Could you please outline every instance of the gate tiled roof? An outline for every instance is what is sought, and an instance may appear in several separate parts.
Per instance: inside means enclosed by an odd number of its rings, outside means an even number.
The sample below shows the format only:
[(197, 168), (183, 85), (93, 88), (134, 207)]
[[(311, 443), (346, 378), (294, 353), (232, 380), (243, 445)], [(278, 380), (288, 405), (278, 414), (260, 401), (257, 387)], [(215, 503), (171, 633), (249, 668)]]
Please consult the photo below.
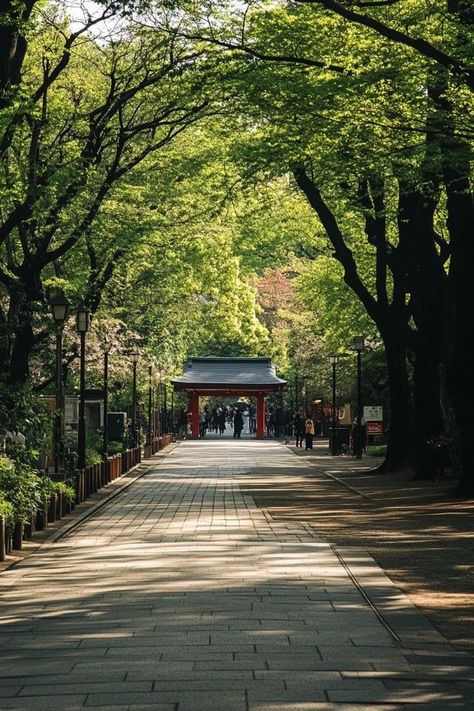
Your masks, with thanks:
[(279, 389), (285, 385), (286, 381), (277, 376), (275, 367), (269, 357), (234, 358), (220, 357), (192, 357), (184, 364), (184, 374), (172, 380), (176, 389), (220, 387), (228, 388), (233, 386), (242, 387)]

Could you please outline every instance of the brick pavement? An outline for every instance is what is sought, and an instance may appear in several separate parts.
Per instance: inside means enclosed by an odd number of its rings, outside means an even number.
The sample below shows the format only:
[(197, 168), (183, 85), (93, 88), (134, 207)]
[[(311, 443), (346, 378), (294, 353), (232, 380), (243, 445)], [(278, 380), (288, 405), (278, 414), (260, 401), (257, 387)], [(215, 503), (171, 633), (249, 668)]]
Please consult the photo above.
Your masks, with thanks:
[(0, 661), (0, 709), (94, 709), (176, 711), (300, 711), (364, 709), (432, 709), (473, 708), (472, 657), (452, 648), (363, 551), (356, 548), (337, 549), (315, 535), (304, 523), (275, 522), (240, 490), (240, 483), (264, 478), (271, 484), (300, 476), (308, 465), (274, 441), (234, 440), (183, 442), (160, 464), (63, 539), (45, 548), (2, 575)]

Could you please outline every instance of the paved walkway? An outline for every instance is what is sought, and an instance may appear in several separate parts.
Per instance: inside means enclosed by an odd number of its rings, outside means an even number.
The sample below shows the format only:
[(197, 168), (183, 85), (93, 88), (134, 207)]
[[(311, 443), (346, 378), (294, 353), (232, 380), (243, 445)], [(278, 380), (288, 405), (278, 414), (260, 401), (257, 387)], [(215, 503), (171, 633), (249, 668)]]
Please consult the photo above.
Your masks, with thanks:
[(384, 575), (367, 554), (354, 548), (338, 550), (316, 537), (304, 523), (276, 523), (240, 491), (240, 483), (265, 479), (270, 483), (301, 475), (308, 465), (276, 442), (226, 441), (185, 442), (171, 452), (167, 459), (65, 538), (2, 574), (0, 665), (0, 710), (71, 709), (181, 711), (301, 711), (362, 709), (425, 709), (474, 708), (471, 681), (472, 657), (453, 650)]

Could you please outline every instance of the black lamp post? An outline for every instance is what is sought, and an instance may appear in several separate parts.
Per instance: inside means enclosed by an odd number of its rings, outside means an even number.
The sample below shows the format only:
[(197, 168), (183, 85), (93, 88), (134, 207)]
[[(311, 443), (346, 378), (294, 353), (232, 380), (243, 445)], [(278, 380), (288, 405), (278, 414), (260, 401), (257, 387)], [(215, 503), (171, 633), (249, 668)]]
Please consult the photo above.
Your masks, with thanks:
[(164, 434), (167, 434), (169, 429), (168, 426), (168, 422), (167, 399), (167, 389), (166, 382), (164, 382), (163, 385), (163, 420)]
[(54, 473), (59, 475), (63, 453), (62, 426), (63, 393), (62, 372), (62, 345), (63, 325), (68, 316), (71, 304), (61, 289), (57, 289), (49, 296), (49, 301), (56, 326), (56, 401), (54, 427)]
[(334, 456), (337, 454), (336, 437), (336, 373), (336, 366), (339, 360), (337, 354), (330, 354), (330, 362), (332, 366), (332, 401), (333, 399), (332, 408), (332, 434), (331, 451), (331, 455)]
[(149, 376), (148, 399), (148, 421), (147, 440), (147, 444), (150, 449), (149, 455), (151, 456), (152, 442), (152, 384), (153, 386), (152, 377), (152, 365), (149, 365)]
[(299, 402), (298, 381), (298, 375), (299, 374), (295, 373), (294, 380), (294, 415), (296, 415), (298, 411), (299, 407)]
[(132, 436), (134, 448), (138, 446), (137, 416), (137, 366), (139, 359), (139, 352), (135, 350), (130, 353), (130, 355), (133, 365), (132, 407)]
[(361, 354), (365, 347), (365, 340), (363, 336), (358, 336), (353, 339), (352, 347), (357, 353), (357, 418), (353, 441), (354, 447), (354, 454), (357, 459), (361, 459), (362, 457), (363, 442), (362, 427), (362, 406), (361, 383)]
[(170, 430), (172, 437), (174, 434), (174, 388), (172, 388), (171, 391), (171, 417)]
[(104, 344), (104, 359), (103, 382), (104, 421), (103, 434), (103, 452), (105, 471), (105, 479), (108, 483), (108, 442), (109, 438), (108, 417), (108, 387), (109, 365), (109, 356), (111, 345), (107, 339)]
[(80, 385), (79, 406), (78, 429), (78, 466), (79, 470), (84, 469), (86, 464), (86, 432), (85, 409), (85, 338), (90, 325), (90, 311), (82, 304), (78, 309), (76, 315), (76, 324), (77, 330), (80, 335)]

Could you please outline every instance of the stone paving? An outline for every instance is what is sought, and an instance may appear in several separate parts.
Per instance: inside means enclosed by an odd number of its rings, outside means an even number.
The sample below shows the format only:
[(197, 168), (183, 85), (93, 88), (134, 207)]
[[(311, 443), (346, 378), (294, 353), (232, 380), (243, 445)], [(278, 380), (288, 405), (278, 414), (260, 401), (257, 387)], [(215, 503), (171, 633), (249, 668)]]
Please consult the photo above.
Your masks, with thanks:
[(2, 575), (0, 659), (0, 710), (69, 709), (183, 711), (331, 711), (364, 710), (473, 708), (472, 656), (454, 650), (394, 586), (365, 552), (354, 547), (339, 550), (313, 535), (306, 524), (275, 522), (240, 491), (240, 484), (256, 478), (271, 482), (298, 476), (308, 464), (274, 441), (184, 441), (163, 461), (63, 539), (46, 547)]

